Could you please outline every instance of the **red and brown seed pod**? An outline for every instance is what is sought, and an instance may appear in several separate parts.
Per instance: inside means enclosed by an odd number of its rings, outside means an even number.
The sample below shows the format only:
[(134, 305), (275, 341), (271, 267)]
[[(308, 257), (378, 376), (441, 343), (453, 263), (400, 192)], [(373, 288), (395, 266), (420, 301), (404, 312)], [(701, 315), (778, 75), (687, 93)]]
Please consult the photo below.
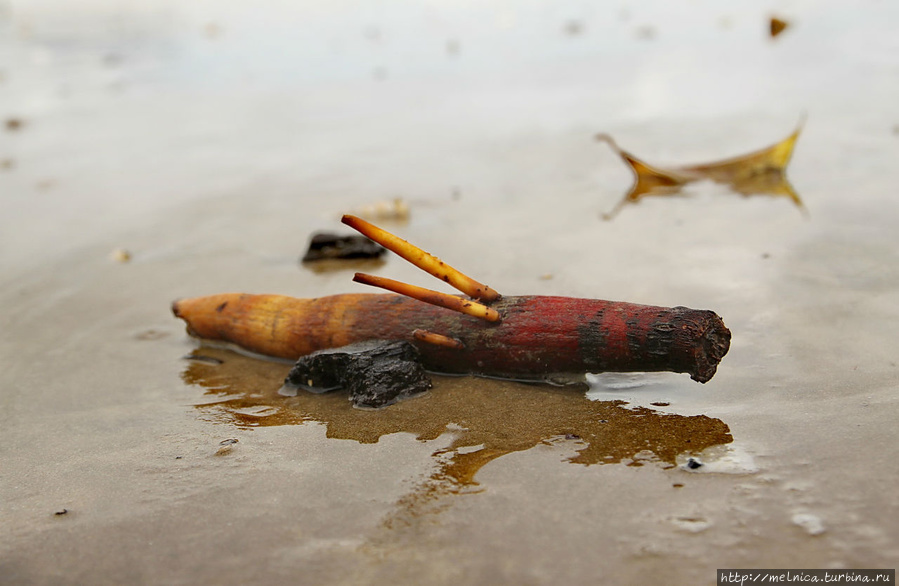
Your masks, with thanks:
[(190, 331), (200, 338), (231, 343), (258, 354), (295, 360), (315, 351), (371, 340), (403, 340), (417, 344), (425, 366), (436, 372), (477, 374), (522, 379), (537, 379), (561, 373), (663, 371), (686, 373), (701, 383), (710, 380), (730, 345), (730, 332), (714, 312), (680, 307), (668, 308), (599, 300), (541, 296), (505, 297), (410, 243), (353, 216), (345, 216), (342, 221), (473, 299), (460, 297), (357, 272), (355, 281), (387, 289), (401, 295), (347, 294), (311, 299), (299, 299), (278, 295), (225, 294), (175, 301), (172, 312), (187, 322)]
[[(559, 373), (661, 371), (686, 373), (699, 382), (709, 381), (729, 347), (730, 332), (714, 312), (681, 307), (669, 308), (599, 300), (541, 296), (503, 297), (490, 305), (503, 318), (496, 322), (458, 314), (399, 295), (349, 294), (310, 299), (298, 299), (277, 295), (225, 294), (177, 301), (172, 305), (175, 315), (185, 320), (194, 336), (231, 343), (258, 354), (293, 359), (317, 350), (369, 340), (405, 340), (417, 344), (426, 367), (437, 372), (478, 374), (524, 379)], [(434, 343), (414, 331), (421, 330), (459, 341), (460, 345)]]

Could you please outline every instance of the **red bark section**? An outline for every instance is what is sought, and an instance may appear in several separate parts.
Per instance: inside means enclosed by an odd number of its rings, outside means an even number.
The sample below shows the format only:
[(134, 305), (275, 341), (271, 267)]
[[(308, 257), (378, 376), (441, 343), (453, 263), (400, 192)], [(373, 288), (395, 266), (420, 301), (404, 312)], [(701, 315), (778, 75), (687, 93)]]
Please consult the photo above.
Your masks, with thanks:
[[(680, 307), (668, 308), (599, 300), (537, 296), (507, 297), (489, 304), (502, 315), (502, 322), (490, 323), (397, 295), (351, 294), (302, 301), (279, 296), (221, 295), (175, 302), (173, 309), (199, 336), (231, 342), (255, 352), (294, 359), (313, 350), (372, 339), (407, 340), (418, 345), (427, 368), (439, 372), (480, 374), (516, 378), (539, 378), (548, 374), (593, 372), (668, 371), (687, 373), (695, 380), (706, 383), (715, 373), (717, 365), (729, 348), (730, 332), (714, 312)], [(464, 348), (451, 348), (414, 339), (413, 330), (421, 329), (461, 340)], [(218, 309), (227, 298), (231, 300), (225, 310)]]
[(428, 366), (453, 372), (474, 372), (501, 376), (524, 377), (569, 372), (595, 372), (668, 371), (689, 373), (694, 380), (705, 383), (714, 375), (717, 365), (729, 348), (730, 333), (715, 312), (678, 307), (668, 308), (609, 301), (555, 297), (532, 296), (507, 298), (491, 305), (504, 317), (500, 325), (466, 322), (455, 327), (448, 334), (461, 340), (466, 346), (461, 350), (419, 346)]

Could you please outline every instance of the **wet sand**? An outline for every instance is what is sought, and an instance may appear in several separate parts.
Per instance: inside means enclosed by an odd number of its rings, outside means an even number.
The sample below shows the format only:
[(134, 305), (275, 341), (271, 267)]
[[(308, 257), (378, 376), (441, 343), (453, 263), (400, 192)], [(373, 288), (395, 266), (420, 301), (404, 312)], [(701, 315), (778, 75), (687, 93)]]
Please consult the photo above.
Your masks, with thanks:
[[(167, 4), (112, 15), (106, 10), (0, 9), (0, 119), (21, 121), (0, 133), (0, 267), (0, 583), (241, 583), (376, 584), (713, 583), (717, 567), (895, 567), (899, 556), (896, 339), (899, 235), (895, 53), (888, 44), (899, 17), (892, 6), (845, 11), (834, 4), (795, 9), (793, 25), (772, 41), (765, 34), (766, 13), (753, 7), (691, 9), (687, 19), (659, 2), (606, 15), (574, 2), (529, 11), (501, 1), (482, 8), (392, 8), (376, 15), (353, 2), (325, 8), (268, 6), (254, 14), (227, 3), (213, 12)], [(353, 410), (343, 394), (277, 396), (287, 365), (196, 345), (168, 309), (174, 298), (233, 291), (315, 296), (366, 290), (351, 281), (353, 269), (314, 270), (298, 263), (312, 231), (341, 229), (339, 215), (397, 197), (410, 205), (409, 221), (382, 224), (506, 294), (566, 295), (714, 309), (734, 333), (731, 349), (707, 385), (677, 374), (602, 374), (586, 392), (467, 377), (438, 378), (431, 392), (380, 411)], [(782, 196), (742, 196), (709, 181), (690, 185), (679, 196), (646, 198), (603, 220), (630, 189), (629, 170), (594, 134), (604, 131), (641, 158), (674, 166), (711, 161), (765, 147), (790, 133), (803, 113), (808, 115), (787, 175), (805, 208)], [(434, 288), (435, 281), (393, 255), (369, 272)]]

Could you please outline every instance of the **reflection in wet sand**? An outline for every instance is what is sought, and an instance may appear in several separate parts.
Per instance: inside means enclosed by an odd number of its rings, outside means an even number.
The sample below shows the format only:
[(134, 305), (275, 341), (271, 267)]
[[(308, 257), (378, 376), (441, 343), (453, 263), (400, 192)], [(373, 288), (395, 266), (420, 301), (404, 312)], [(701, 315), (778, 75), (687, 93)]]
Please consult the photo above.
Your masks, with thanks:
[(617, 215), (625, 205), (636, 203), (645, 196), (670, 196), (679, 194), (686, 184), (708, 179), (726, 185), (735, 192), (745, 196), (762, 195), (773, 197), (787, 197), (804, 212), (802, 201), (786, 177), (786, 169), (801, 130), (801, 124), (790, 136), (771, 146), (745, 155), (705, 164), (666, 168), (651, 166), (620, 147), (608, 134), (597, 134), (596, 139), (607, 143), (631, 167), (636, 179), (630, 190), (611, 211), (603, 215), (604, 219), (610, 220)]
[(301, 262), (301, 266), (306, 269), (318, 274), (323, 274), (341, 272), (373, 272), (383, 267), (385, 263), (384, 259), (378, 258), (373, 259), (325, 259), (312, 262), (307, 261)]
[(672, 468), (679, 454), (696, 454), (709, 447), (733, 441), (726, 424), (715, 418), (660, 413), (644, 408), (626, 409), (620, 401), (591, 401), (579, 390), (467, 377), (435, 377), (431, 392), (377, 411), (355, 409), (341, 391), (324, 394), (301, 393), (295, 397), (282, 397), (277, 392), (290, 366), (246, 357), (223, 349), (201, 348), (194, 351), (182, 376), (185, 382), (202, 387), (216, 399), (196, 405), (204, 418), (245, 427), (299, 424), (310, 420), (327, 425), (327, 437), (375, 444), (384, 435), (401, 432), (412, 433), (421, 441), (433, 440), (446, 433), (452, 434), (452, 444), (433, 453), (437, 470), (399, 503), (398, 514), (391, 522), (433, 509), (436, 497), (472, 489), (478, 485), (474, 477), (483, 466), (501, 456), (543, 444), (568, 444), (575, 453), (567, 461), (582, 464), (624, 463), (635, 467), (651, 461)]

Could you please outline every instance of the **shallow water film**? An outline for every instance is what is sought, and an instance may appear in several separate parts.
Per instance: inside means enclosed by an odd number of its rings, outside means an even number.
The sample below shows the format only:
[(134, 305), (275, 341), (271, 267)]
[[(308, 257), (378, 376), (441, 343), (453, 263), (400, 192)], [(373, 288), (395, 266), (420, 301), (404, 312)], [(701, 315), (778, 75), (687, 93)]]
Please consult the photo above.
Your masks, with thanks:
[[(851, 7), (835, 2), (760, 7), (754, 2), (489, 3), (237, 2), (0, 1), (0, 583), (598, 584), (713, 584), (718, 568), (895, 568), (899, 560), (897, 324), (899, 309), (899, 142), (898, 7), (882, 2)], [(173, 299), (229, 292), (274, 293), (310, 299), (371, 289), (351, 281), (355, 270), (452, 292), (393, 253), (368, 261), (301, 262), (313, 233), (351, 234), (338, 220), (345, 212), (364, 216), (507, 295), (569, 296), (714, 310), (733, 334), (730, 350), (706, 385), (672, 372), (589, 374), (586, 389), (436, 374), (430, 391), (379, 410), (354, 409), (345, 392), (278, 394), (290, 364), (198, 344), (170, 312)], [(735, 166), (770, 146), (769, 156)]]

